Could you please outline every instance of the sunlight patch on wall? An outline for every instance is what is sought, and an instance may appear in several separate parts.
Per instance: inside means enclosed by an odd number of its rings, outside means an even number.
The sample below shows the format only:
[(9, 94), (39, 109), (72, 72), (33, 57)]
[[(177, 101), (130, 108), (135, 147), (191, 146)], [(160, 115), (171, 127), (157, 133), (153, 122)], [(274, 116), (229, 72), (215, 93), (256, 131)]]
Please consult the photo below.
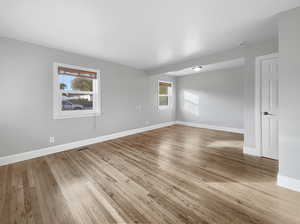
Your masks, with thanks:
[(192, 114), (196, 116), (199, 116), (199, 96), (196, 95), (188, 91), (184, 91), (183, 93), (184, 103), (184, 110), (187, 112)]

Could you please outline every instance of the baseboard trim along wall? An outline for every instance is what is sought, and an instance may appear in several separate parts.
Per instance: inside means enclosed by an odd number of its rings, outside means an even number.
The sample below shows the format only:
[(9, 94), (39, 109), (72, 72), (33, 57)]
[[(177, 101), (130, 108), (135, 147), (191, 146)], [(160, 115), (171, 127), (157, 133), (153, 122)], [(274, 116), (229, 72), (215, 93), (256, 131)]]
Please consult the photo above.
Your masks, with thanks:
[(11, 155), (3, 157), (0, 157), (0, 166), (3, 166), (9, 164), (18, 162), (35, 158), (55, 153), (65, 151), (84, 146), (102, 142), (114, 139), (131, 135), (139, 133), (164, 127), (170, 126), (175, 124), (175, 120), (171, 122), (159, 123), (159, 124), (148, 126), (141, 128), (128, 130), (115, 133), (94, 138), (78, 141), (60, 145), (57, 145), (37, 150), (30, 151), (23, 153)]
[(178, 124), (188, 126), (200, 128), (202, 128), (216, 130), (230, 132), (242, 134), (244, 134), (244, 130), (242, 129), (227, 127), (216, 126), (204, 124), (191, 122), (177, 121), (176, 120), (176, 124)]
[(292, 190), (300, 192), (300, 180), (299, 180), (285, 176), (279, 175), (277, 177), (277, 184), (281, 187), (282, 187)]
[(255, 156), (256, 156), (260, 157), (261, 155), (260, 151), (253, 147), (248, 147), (244, 146), (243, 151), (243, 153), (248, 155)]

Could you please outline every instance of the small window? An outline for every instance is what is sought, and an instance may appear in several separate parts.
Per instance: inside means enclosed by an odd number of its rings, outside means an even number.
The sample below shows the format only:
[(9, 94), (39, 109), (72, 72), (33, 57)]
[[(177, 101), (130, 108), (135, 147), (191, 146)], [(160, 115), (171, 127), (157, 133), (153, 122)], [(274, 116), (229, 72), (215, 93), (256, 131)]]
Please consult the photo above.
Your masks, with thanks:
[(158, 96), (158, 101), (159, 109), (165, 109), (169, 108), (171, 103), (172, 89), (172, 83), (170, 82), (159, 81)]
[(96, 70), (77, 66), (54, 63), (54, 96), (53, 100), (54, 104), (53, 106), (54, 110), (54, 118), (57, 119), (78, 117), (93, 116), (100, 115), (100, 72)]

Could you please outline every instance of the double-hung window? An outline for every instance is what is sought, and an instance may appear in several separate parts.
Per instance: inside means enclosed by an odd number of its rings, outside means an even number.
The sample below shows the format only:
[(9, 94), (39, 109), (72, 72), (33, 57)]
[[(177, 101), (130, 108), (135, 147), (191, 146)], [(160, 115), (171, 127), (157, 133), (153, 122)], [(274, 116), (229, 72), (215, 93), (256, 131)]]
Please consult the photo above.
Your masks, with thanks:
[(76, 117), (95, 116), (100, 115), (100, 74), (99, 70), (76, 66), (56, 63), (54, 64), (53, 91), (53, 107), (54, 119), (71, 118)]
[(159, 109), (168, 109), (171, 105), (172, 87), (172, 83), (170, 82), (163, 81), (159, 81), (158, 94), (158, 103)]

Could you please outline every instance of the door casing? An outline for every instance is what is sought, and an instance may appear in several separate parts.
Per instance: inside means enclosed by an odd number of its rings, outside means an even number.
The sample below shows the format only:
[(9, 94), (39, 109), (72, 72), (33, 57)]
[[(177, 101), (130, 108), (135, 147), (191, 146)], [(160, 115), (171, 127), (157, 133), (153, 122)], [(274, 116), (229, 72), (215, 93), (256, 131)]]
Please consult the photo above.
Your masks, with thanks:
[(262, 88), (261, 79), (262, 81), (261, 67), (262, 61), (269, 59), (279, 58), (279, 54), (277, 53), (272, 53), (274, 54), (270, 54), (262, 56), (256, 57), (256, 63), (255, 82), (255, 123), (256, 143), (256, 153), (257, 155), (262, 157), (263, 154), (262, 149), (262, 119), (261, 108)]

